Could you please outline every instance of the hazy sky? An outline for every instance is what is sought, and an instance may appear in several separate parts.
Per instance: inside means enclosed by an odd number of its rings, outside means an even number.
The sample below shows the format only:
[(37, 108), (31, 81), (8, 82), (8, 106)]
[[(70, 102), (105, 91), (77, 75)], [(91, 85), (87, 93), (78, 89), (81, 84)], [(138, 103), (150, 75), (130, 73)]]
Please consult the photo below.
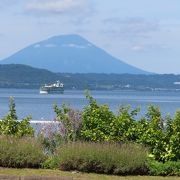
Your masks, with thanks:
[(55, 35), (68, 34), (78, 34), (83, 36), (96, 45), (104, 49), (116, 57), (128, 63), (152, 72), (163, 73), (176, 73), (180, 74), (180, 0), (0, 0), (0, 59), (2, 59), (30, 44), (47, 38)]

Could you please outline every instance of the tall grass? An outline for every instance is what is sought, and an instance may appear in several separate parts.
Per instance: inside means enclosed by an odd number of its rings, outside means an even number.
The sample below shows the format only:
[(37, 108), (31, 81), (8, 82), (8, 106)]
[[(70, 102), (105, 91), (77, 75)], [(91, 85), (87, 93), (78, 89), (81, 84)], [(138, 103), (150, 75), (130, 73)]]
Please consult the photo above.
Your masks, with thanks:
[(87, 172), (91, 172), (122, 175), (139, 174), (147, 174), (147, 167), (146, 163), (147, 155), (147, 150), (143, 147), (139, 145), (135, 144), (126, 144), (104, 143), (95, 143), (79, 142), (74, 143), (70, 143), (63, 146), (59, 149), (57, 153), (59, 160), (59, 168), (62, 170), (75, 170)]
[(41, 162), (42, 164), (44, 162), (46, 158), (43, 152), (42, 146), (33, 138), (27, 137), (21, 138), (17, 138), (8, 136), (1, 136), (0, 139), (0, 166), (2, 167), (6, 167), (25, 168), (37, 168), (41, 166)]

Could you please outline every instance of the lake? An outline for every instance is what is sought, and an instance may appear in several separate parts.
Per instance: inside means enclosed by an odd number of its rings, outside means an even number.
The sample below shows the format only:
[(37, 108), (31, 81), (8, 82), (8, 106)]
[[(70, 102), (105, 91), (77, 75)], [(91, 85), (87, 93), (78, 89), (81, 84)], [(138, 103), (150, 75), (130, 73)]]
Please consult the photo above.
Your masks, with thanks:
[[(9, 97), (12, 96), (15, 98), (16, 108), (19, 119), (21, 119), (27, 115), (31, 115), (33, 120), (50, 120), (54, 119), (55, 115), (53, 111), (52, 107), (55, 103), (59, 105), (65, 104), (70, 106), (76, 109), (83, 109), (84, 106), (87, 105), (87, 102), (84, 95), (84, 91), (70, 90), (65, 90), (64, 94), (56, 95), (43, 95), (39, 94), (39, 89), (32, 90), (22, 89), (0, 89), (0, 117), (2, 118), (8, 111), (8, 105)], [(134, 91), (91, 91), (91, 93), (98, 103), (105, 104), (109, 104), (110, 108), (116, 113), (120, 104), (126, 104), (131, 105), (132, 108), (139, 106), (141, 107), (141, 111), (139, 115), (140, 116), (144, 115), (146, 112), (148, 104), (152, 104), (160, 106), (163, 115), (170, 113), (172, 116), (176, 110), (180, 107), (180, 92), (168, 92), (156, 91), (152, 92)]]

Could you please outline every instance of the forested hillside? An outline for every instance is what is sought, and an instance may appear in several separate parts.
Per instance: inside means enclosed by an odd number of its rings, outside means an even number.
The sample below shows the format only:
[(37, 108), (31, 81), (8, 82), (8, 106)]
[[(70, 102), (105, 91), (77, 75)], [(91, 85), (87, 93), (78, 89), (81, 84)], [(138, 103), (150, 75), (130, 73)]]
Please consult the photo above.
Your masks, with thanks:
[(170, 89), (174, 90), (176, 89), (180, 89), (180, 84), (177, 82), (180, 82), (180, 75), (167, 74), (163, 75), (143, 75), (121, 74), (100, 74), (90, 73), (86, 74), (58, 73), (54, 73), (44, 69), (39, 69), (24, 65), (10, 64), (12, 65), (0, 65), (0, 87), (7, 88), (39, 88), (43, 84), (48, 83), (52, 83), (58, 80), (64, 83), (66, 89), (77, 89), (84, 90), (82, 89), (99, 90), (124, 90), (122, 89), (129, 90), (165, 90)]

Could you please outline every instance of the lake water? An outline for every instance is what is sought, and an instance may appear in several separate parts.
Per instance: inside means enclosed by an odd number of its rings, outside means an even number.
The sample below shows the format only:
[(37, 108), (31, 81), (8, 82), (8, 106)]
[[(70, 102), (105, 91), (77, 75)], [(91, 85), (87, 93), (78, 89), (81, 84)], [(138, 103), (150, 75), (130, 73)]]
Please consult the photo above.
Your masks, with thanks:
[[(8, 111), (8, 105), (9, 97), (12, 96), (15, 98), (16, 106), (17, 113), (20, 119), (25, 116), (31, 115), (34, 120), (50, 120), (54, 119), (55, 115), (53, 111), (52, 107), (55, 103), (59, 105), (65, 104), (69, 105), (74, 108), (78, 109), (82, 109), (87, 103), (84, 95), (84, 91), (65, 91), (64, 94), (56, 95), (43, 95), (39, 94), (39, 90), (10, 89), (0, 89), (0, 117), (3, 117)], [(91, 93), (98, 103), (109, 104), (110, 107), (115, 113), (118, 109), (119, 105), (124, 104), (129, 104), (132, 108), (139, 106), (141, 107), (141, 112), (139, 116), (145, 115), (148, 104), (152, 104), (160, 106), (163, 115), (170, 113), (172, 116), (176, 110), (180, 107), (180, 92), (148, 92), (126, 91), (92, 91)]]

